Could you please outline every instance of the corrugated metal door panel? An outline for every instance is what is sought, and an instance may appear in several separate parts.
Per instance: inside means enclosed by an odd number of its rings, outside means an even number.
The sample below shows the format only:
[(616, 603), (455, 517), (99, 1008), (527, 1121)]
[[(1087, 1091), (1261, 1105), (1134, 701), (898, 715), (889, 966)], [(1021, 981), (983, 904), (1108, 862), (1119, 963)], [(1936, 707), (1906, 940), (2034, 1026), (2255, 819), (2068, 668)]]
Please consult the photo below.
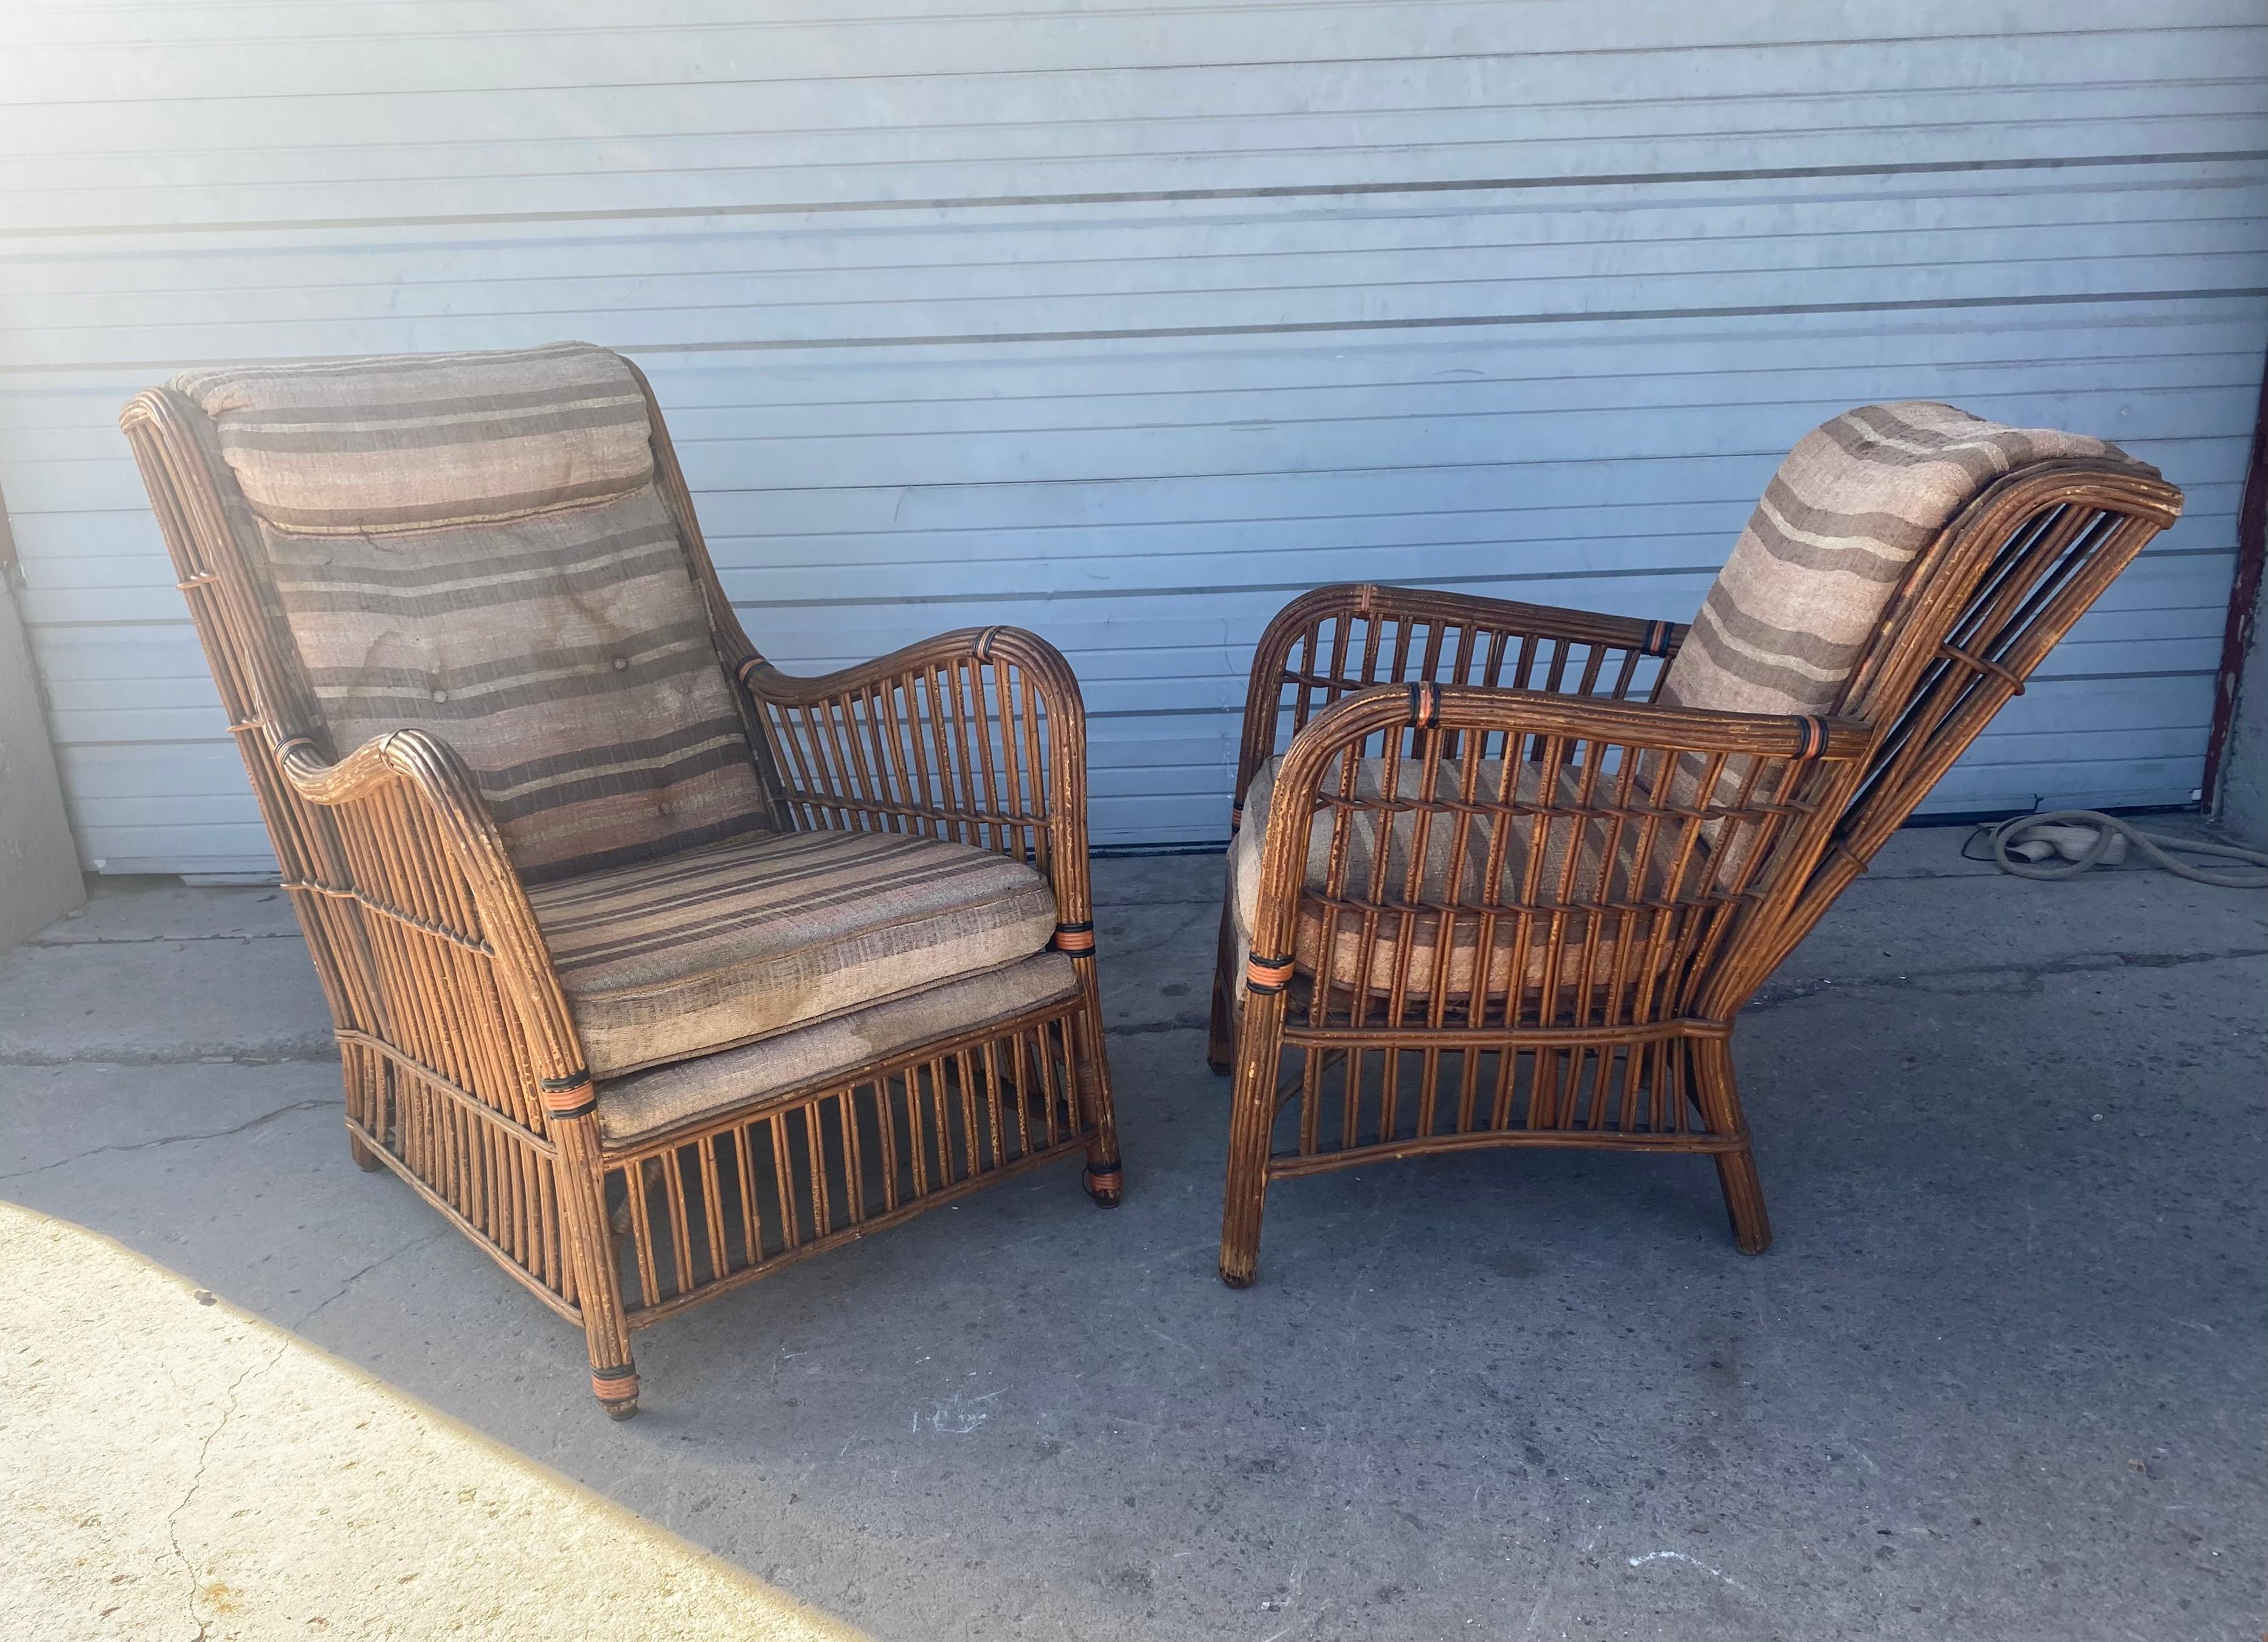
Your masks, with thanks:
[(954, 624), (1021, 622), (1071, 652), (1094, 714), (1094, 823), (1104, 843), (1216, 839), (1251, 643), (1286, 594), (1334, 578), (1397, 578), (1648, 615), (1690, 615), (1778, 456), (1805, 428), (1851, 402), (1916, 395), (2118, 438), (2185, 485), (2191, 506), (1933, 798), (1940, 808), (2183, 801), (2197, 779), (2268, 303), (2268, 81), (2243, 70), (2268, 44), (2256, 0), (2039, 7), (1932, 0), (1898, 16), (1839, 3), (1213, 5), (889, 0), (844, 20), (821, 3), (566, 0), (530, 14), (504, 2), (16, 7), (0, 61), (0, 462), (82, 844), (114, 870), (238, 871), (266, 861), (256, 818), (114, 418), (135, 389), (201, 360), (518, 344), (578, 335), (632, 351), (655, 377), (732, 594), (769, 653), (819, 671)]

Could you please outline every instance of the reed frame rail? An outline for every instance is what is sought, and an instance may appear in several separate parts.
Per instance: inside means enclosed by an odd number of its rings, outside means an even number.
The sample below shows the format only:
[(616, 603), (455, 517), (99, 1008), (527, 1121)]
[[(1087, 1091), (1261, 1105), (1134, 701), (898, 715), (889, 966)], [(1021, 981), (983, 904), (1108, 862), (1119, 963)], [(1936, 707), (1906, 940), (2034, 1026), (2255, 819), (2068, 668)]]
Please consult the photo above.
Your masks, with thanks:
[[(1740, 1250), (1760, 1254), (1772, 1238), (1730, 1052), (1737, 1013), (2110, 581), (2182, 509), (2181, 492), (2136, 463), (2063, 459), (2030, 464), (1986, 487), (1916, 558), (1830, 718), (1706, 712), (1659, 703), (1660, 679), (1688, 630), (1677, 624), (1371, 583), (1326, 586), (1291, 601), (1264, 632), (1252, 666), (1231, 818), (1237, 831), (1255, 776), (1277, 755), (1247, 970), (1226, 899), (1218, 947), (1207, 1060), (1233, 1080), (1219, 1273), (1233, 1287), (1254, 1280), (1265, 1197), (1271, 1182), (1423, 1154), (1527, 1145), (1710, 1155)], [(1502, 846), (1478, 864), (1480, 893), (1424, 891), (1428, 837), (1448, 831), (1453, 879), (1475, 835), (1498, 839), (1517, 816), (1535, 839), (1516, 892), (1496, 891)], [(1369, 850), (1366, 881), (1353, 881), (1359, 827), (1384, 841), (1397, 823), (1411, 830), (1401, 865), (1385, 845)], [(1463, 995), (1451, 983), (1454, 937), (1470, 931), (1473, 958)], [(1616, 888), (1614, 844), (1649, 827), (1633, 847), (1635, 881)], [(1318, 818), (1329, 838), (1321, 889), (1307, 881)], [(1294, 961), (1302, 917), (1327, 930), (1305, 965)], [(1604, 865), (1580, 865), (1580, 839), (1604, 832)], [(1711, 839), (1709, 871), (1691, 871), (1694, 837)], [(1340, 974), (1341, 930), (1352, 936), (1356, 973)], [(1500, 945), (1510, 949), (1501, 998), (1493, 980)], [(1565, 837), (1565, 859), (1553, 869), (1546, 842)], [(1533, 796), (1520, 795), (1520, 766), (1536, 777)], [(1383, 771), (1366, 794), (1363, 760)]]
[(1050, 882), (1075, 984), (1069, 995), (805, 1086), (775, 1091), (666, 1130), (609, 1143), (585, 1055), (528, 900), (468, 769), (439, 738), (414, 727), (380, 735), (331, 762), (318, 749), (321, 719), (280, 623), (259, 593), (218, 453), (199, 434), (200, 413), (173, 388), (145, 391), (122, 416), (325, 993), (340, 1049), (349, 1148), (360, 1167), (394, 1173), (551, 1310), (585, 1330), (593, 1395), (612, 1417), (629, 1417), (639, 1402), (630, 1334), (797, 1262), (1057, 1158), (1085, 1157), (1084, 1188), (1103, 1207), (1120, 1201), (1123, 1180), (1100, 1009), (1086, 842), (1085, 707), (1069, 663), (1042, 637), (1008, 627), (960, 630), (820, 678), (784, 674), (756, 652), (718, 580), (658, 404), (641, 372), (660, 496), (674, 519), (781, 829), (884, 830), (971, 844), (1029, 863)]

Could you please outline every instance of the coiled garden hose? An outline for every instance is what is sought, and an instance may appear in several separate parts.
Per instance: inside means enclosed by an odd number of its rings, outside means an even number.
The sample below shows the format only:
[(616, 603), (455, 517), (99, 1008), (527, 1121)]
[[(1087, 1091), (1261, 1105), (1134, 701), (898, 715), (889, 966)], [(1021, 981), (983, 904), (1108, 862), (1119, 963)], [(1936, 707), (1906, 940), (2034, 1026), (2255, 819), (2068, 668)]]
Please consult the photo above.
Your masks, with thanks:
[[(1977, 833), (1989, 843), (1991, 858), (2003, 873), (2046, 881), (2075, 878), (2100, 865), (2116, 865), (2124, 859), (2130, 843), (2154, 865), (2184, 880), (2216, 887), (2268, 888), (2268, 853), (2226, 844), (2147, 832), (2120, 818), (2088, 809), (2022, 815), (2003, 822), (1980, 824)], [(2169, 851), (2239, 861), (2263, 869), (2257, 875), (2212, 870), (2177, 860)]]

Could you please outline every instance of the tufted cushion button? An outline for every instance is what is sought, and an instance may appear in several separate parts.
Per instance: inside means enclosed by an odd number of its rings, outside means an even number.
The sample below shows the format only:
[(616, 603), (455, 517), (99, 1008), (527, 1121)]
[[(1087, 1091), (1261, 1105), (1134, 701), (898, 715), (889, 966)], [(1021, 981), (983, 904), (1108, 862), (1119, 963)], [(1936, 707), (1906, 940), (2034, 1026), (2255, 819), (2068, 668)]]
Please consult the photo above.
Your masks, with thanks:
[(625, 670), (629, 665), (626, 657), (617, 656), (612, 659), (612, 666), (615, 670), (619, 671)]
[(447, 699), (447, 694), (445, 690), (437, 688), (431, 692), (431, 699), (437, 703), (445, 703)]

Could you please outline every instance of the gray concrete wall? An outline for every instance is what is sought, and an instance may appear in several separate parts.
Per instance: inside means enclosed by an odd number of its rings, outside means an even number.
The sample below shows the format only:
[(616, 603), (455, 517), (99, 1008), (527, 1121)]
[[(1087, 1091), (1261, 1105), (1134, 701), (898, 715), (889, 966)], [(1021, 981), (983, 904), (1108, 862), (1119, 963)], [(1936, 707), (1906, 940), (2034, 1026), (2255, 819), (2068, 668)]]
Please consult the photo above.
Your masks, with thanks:
[(2216, 817), (2235, 835), (2257, 845), (2268, 846), (2268, 647), (2260, 636), (2268, 622), (2268, 582), (2257, 597), (2250, 646), (2244, 661), (2215, 810)]
[(62, 800), (56, 766), (26, 638), (13, 600), (12, 564), (4, 502), (0, 504), (0, 951), (14, 946), (85, 900), (80, 865)]

